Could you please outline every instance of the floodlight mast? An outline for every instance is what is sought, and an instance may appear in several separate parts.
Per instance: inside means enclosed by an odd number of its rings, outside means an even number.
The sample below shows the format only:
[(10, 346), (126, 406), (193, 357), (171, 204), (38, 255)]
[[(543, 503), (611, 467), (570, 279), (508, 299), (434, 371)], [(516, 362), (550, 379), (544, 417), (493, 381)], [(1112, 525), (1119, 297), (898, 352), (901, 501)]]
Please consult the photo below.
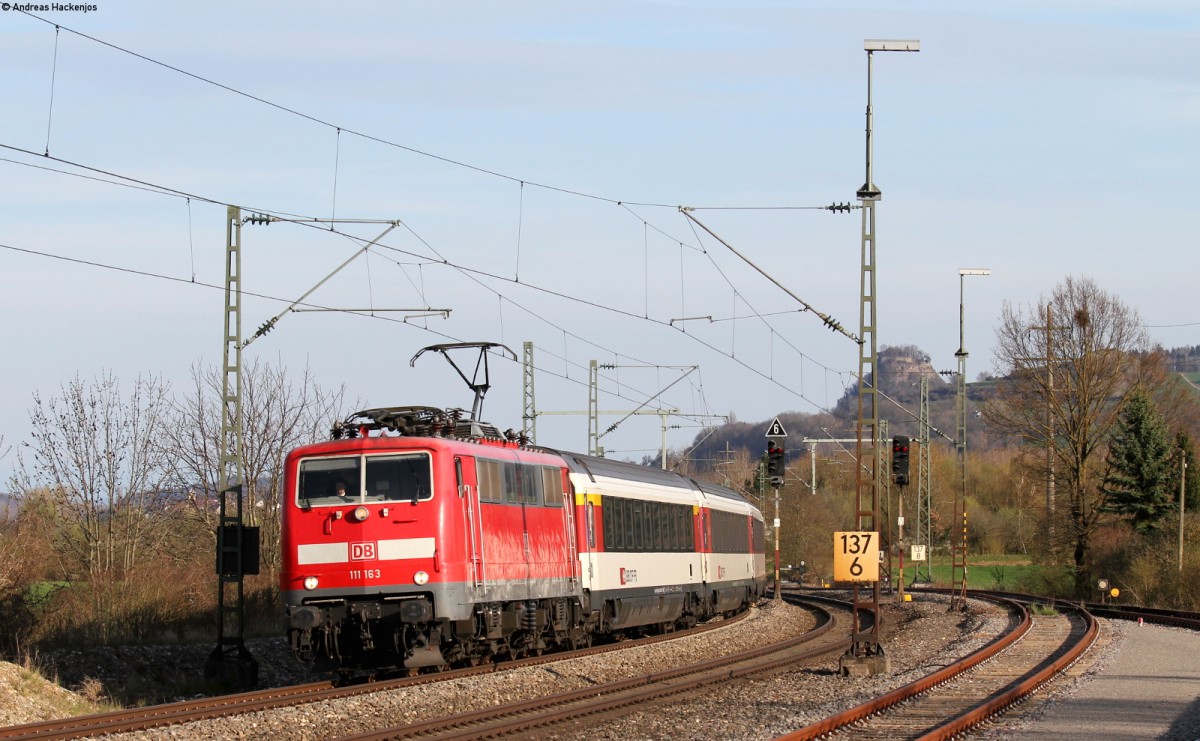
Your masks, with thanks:
[(961, 539), (957, 542), (952, 541), (951, 598), (949, 607), (951, 611), (956, 609), (965, 610), (967, 606), (966, 600), (967, 582), (967, 563), (966, 558), (968, 533), (966, 504), (967, 494), (967, 460), (966, 455), (967, 437), (967, 404), (966, 363), (969, 353), (965, 350), (964, 329), (965, 322), (964, 293), (965, 276), (990, 276), (991, 269), (966, 268), (958, 270), (960, 281), (960, 302), (959, 306), (960, 346), (955, 354), (958, 364), (956, 383), (956, 413), (957, 423), (956, 444), (960, 473), (959, 499), (956, 503), (956, 513), (961, 513), (962, 518)]
[(868, 59), (866, 126), (866, 179), (863, 187), (858, 190), (857, 197), (866, 200), (878, 200), (882, 194), (873, 182), (873, 140), (872, 136), (873, 122), (872, 95), (872, 79), (873, 53), (877, 51), (893, 51), (920, 52), (920, 40), (873, 40), (869, 39), (864, 41), (864, 49), (867, 53)]
[(968, 268), (957, 270), (960, 277), (960, 341), (959, 354), (965, 356), (964, 329), (964, 323), (963, 280), (964, 276), (991, 276), (991, 269), (972, 269)]

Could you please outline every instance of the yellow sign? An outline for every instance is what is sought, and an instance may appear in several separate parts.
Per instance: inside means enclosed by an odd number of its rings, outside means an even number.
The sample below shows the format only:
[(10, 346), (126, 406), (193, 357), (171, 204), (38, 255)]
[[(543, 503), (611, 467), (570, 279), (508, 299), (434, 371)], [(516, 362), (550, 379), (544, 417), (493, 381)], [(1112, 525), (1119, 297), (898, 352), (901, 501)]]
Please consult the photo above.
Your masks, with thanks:
[(879, 538), (877, 532), (834, 532), (834, 581), (855, 582), (876, 582), (879, 577)]

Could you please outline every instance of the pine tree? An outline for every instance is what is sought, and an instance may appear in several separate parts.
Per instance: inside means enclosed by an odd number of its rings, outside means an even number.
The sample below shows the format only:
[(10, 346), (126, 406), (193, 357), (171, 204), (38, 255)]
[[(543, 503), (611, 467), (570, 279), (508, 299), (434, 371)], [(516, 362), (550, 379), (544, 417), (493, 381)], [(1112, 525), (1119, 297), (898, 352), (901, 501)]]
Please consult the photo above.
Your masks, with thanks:
[(1180, 474), (1180, 461), (1185, 459), (1187, 466), (1184, 476), (1185, 484), (1186, 512), (1197, 512), (1200, 505), (1200, 470), (1197, 466), (1196, 455), (1190, 436), (1186, 431), (1181, 430), (1176, 434), (1169, 475), (1177, 499)]
[(1168, 440), (1168, 431), (1152, 400), (1144, 390), (1135, 390), (1129, 397), (1121, 414), (1117, 429), (1111, 440), (1106, 461), (1108, 471), (1100, 488), (1106, 497), (1106, 510), (1130, 516), (1132, 528), (1140, 532), (1149, 532), (1155, 530), (1163, 516), (1174, 508), (1171, 457), (1174, 451)]

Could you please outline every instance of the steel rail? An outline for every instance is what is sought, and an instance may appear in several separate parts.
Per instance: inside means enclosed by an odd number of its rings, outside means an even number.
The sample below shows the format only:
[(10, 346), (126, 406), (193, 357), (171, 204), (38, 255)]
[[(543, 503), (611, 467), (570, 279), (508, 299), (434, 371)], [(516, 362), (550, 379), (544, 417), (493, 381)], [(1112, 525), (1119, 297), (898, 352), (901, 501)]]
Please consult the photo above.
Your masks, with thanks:
[[(1016, 600), (972, 591), (972, 597), (988, 599), (1006, 606), (1017, 616), (1017, 624), (1006, 634), (998, 637), (976, 652), (925, 677), (872, 700), (780, 737), (776, 741), (798, 741), (818, 738), (845, 728), (923, 694), (960, 676), (993, 658), (1028, 634), (1034, 624), (1027, 608)], [(917, 738), (927, 741), (950, 738), (1002, 711), (1029, 694), (1072, 664), (1095, 640), (1098, 633), (1098, 621), (1086, 610), (1074, 605), (1068, 605), (1082, 616), (1084, 628), (1082, 633), (1065, 652), (1060, 645), (1054, 651), (1061, 652), (1054, 660), (1004, 687), (1003, 691), (951, 718)]]

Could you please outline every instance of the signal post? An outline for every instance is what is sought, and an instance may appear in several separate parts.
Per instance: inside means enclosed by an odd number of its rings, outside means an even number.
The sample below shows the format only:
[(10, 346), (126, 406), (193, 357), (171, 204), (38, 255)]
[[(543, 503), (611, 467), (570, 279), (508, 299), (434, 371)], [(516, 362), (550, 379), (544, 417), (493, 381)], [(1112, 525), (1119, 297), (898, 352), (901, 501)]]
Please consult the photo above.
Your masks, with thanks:
[(781, 441), (788, 435), (777, 417), (767, 430), (768, 445), (766, 454), (767, 474), (770, 483), (774, 491), (775, 514), (774, 518), (775, 564), (775, 600), (781, 600), (780, 545), (780, 532), (779, 493), (784, 481), (786, 461), (786, 452)]
[(903, 602), (905, 598), (904, 585), (904, 492), (910, 480), (910, 455), (911, 441), (908, 436), (898, 435), (893, 437), (892, 452), (892, 468), (893, 478), (900, 490), (898, 497), (898, 530), (897, 549), (899, 562), (898, 585), (898, 601)]

